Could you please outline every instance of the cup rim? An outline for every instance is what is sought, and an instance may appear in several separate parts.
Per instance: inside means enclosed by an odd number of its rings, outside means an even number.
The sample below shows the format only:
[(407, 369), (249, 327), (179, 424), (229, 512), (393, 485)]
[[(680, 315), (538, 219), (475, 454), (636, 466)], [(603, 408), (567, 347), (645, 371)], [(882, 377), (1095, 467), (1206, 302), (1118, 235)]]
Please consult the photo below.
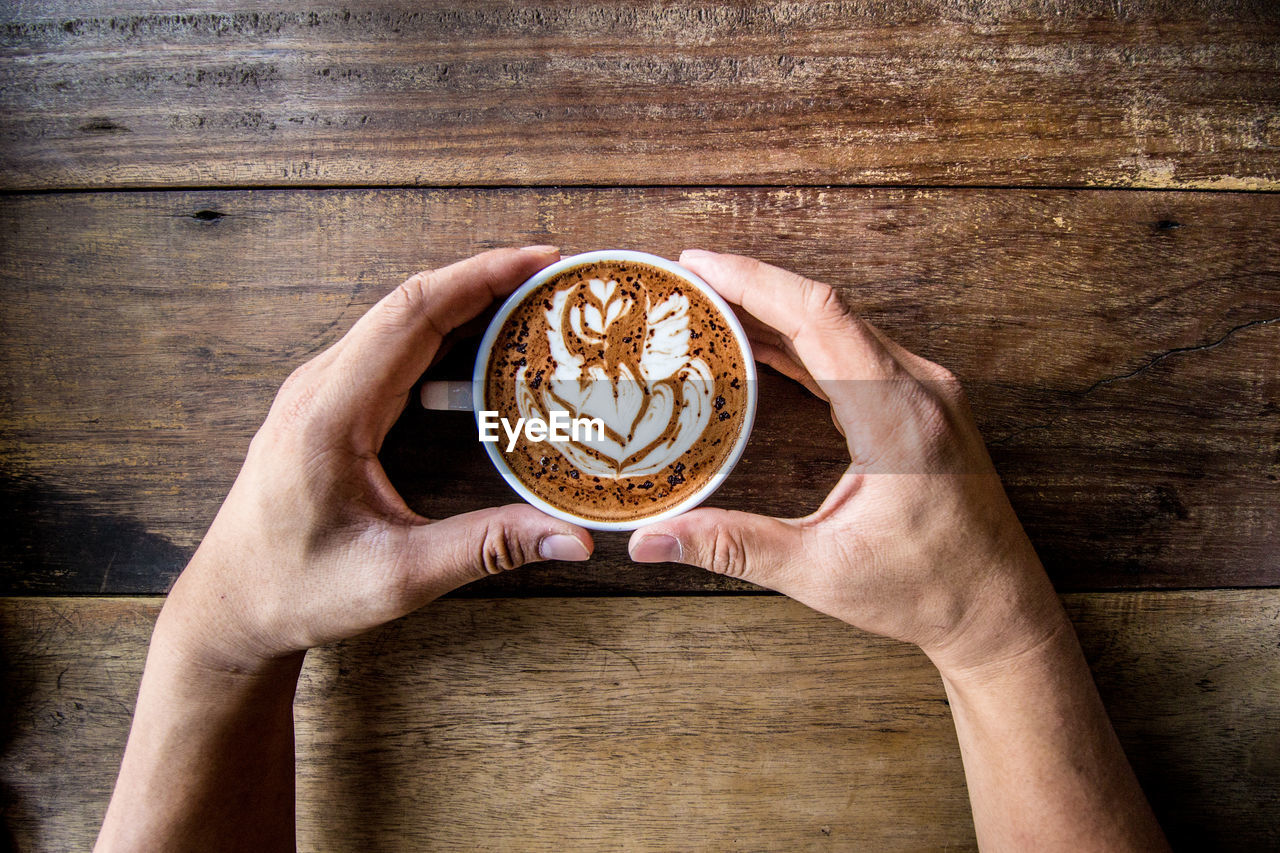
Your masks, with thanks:
[(526, 295), (552, 277), (572, 268), (599, 261), (630, 261), (658, 267), (691, 283), (719, 309), (730, 327), (743, 355), (747, 387), (744, 419), (735, 442), (721, 467), (700, 487), (682, 501), (658, 513), (639, 518), (610, 521), (587, 519), (556, 507), (530, 490), (512, 471), (497, 448), (497, 442), (482, 442), (491, 462), (509, 486), (527, 502), (549, 515), (585, 528), (600, 531), (628, 531), (671, 519), (700, 505), (720, 487), (741, 459), (753, 427), (757, 404), (757, 372), (753, 354), (745, 330), (729, 305), (708, 283), (692, 271), (678, 263), (654, 254), (631, 250), (596, 250), (568, 256), (535, 273), (506, 298), (489, 324), (481, 341), (472, 376), (473, 411), (479, 428), (479, 417), (484, 405), (484, 390), (486, 368), (493, 345), (510, 314), (523, 302)]

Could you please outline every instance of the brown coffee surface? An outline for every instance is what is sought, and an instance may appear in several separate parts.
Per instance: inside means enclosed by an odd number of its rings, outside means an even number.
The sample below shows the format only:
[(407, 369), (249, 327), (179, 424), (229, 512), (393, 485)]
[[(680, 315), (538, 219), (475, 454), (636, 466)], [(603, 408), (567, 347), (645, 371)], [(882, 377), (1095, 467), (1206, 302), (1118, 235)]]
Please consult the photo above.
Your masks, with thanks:
[(523, 432), (509, 453), (507, 434), (500, 429), (497, 449), (519, 481), (549, 504), (580, 517), (598, 521), (632, 520), (655, 515), (687, 499), (723, 466), (744, 426), (748, 394), (745, 356), (721, 311), (693, 284), (656, 266), (635, 262), (601, 261), (569, 268), (534, 289), (508, 317), (497, 335), (487, 366), (484, 406), (515, 426), (520, 418), (534, 413), (546, 420), (553, 409), (574, 417), (600, 417), (606, 427), (604, 441), (529, 441)]

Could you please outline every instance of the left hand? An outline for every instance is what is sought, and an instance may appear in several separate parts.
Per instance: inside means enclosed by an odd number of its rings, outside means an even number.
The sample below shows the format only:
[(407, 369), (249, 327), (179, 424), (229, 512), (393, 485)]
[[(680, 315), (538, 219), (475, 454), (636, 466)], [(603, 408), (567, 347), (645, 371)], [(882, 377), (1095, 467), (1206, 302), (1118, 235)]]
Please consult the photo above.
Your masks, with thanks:
[(757, 583), (867, 631), (917, 644), (947, 674), (1009, 660), (1059, 634), (1070, 635), (1070, 626), (1053, 589), (1006, 496), (958, 381), (944, 368), (910, 352), (849, 311), (832, 287), (747, 257), (687, 250), (680, 260), (737, 307), (750, 332), (755, 357), (827, 400), (851, 461), (846, 473), (814, 514), (796, 520), (705, 507), (634, 531), (630, 545), (631, 557), (640, 562), (679, 561)]
[(445, 334), (480, 314), (486, 306), (559, 257), (553, 247), (492, 250), (445, 268), (416, 274), (373, 307), (338, 343), (297, 369), (282, 386), (261, 429), (252, 440), (244, 466), (199, 549), (174, 586), (156, 631), (201, 663), (229, 671), (252, 671), (295, 652), (354, 635), (403, 615), (468, 582), (539, 559), (586, 560), (594, 545), (584, 529), (552, 518), (522, 503), (431, 521), (414, 513), (392, 487), (376, 455), (387, 433), (405, 407), (410, 392), (439, 349)]

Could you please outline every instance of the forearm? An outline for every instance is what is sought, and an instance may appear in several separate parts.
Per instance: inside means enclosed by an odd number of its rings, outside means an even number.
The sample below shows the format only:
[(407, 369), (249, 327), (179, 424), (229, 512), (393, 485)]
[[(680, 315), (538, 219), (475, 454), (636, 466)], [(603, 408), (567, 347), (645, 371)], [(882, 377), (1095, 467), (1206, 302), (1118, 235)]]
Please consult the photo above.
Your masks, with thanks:
[(943, 680), (950, 702), (962, 754), (978, 840), (984, 851), (1167, 851), (1167, 844), (1117, 740), (1071, 625), (1062, 614), (1056, 630), (1036, 646), (1011, 659), (961, 671), (943, 671)]
[(303, 654), (269, 662), (254, 671), (230, 671), (195, 660), (170, 620), (162, 614), (152, 641), (120, 775), (97, 844), (97, 851), (247, 849), (267, 851), (294, 849), (294, 770), (292, 700)]

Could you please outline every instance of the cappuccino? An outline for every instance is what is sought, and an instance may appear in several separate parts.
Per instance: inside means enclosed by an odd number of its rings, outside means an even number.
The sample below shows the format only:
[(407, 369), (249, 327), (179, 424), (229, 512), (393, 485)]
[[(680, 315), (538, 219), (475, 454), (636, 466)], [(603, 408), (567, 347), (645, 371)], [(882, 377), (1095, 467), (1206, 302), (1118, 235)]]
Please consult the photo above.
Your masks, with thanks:
[[(492, 345), (485, 371), (482, 409), (494, 414), (494, 423), (544, 426), (509, 430), (497, 447), (515, 479), (545, 502), (576, 517), (601, 522), (630, 521), (656, 515), (687, 501), (729, 463), (740, 434), (748, 427), (748, 360), (722, 310), (691, 282), (660, 267), (638, 261), (601, 260), (570, 267), (532, 289), (505, 319)], [(556, 423), (588, 424), (599, 428), (568, 432), (544, 427)]]

